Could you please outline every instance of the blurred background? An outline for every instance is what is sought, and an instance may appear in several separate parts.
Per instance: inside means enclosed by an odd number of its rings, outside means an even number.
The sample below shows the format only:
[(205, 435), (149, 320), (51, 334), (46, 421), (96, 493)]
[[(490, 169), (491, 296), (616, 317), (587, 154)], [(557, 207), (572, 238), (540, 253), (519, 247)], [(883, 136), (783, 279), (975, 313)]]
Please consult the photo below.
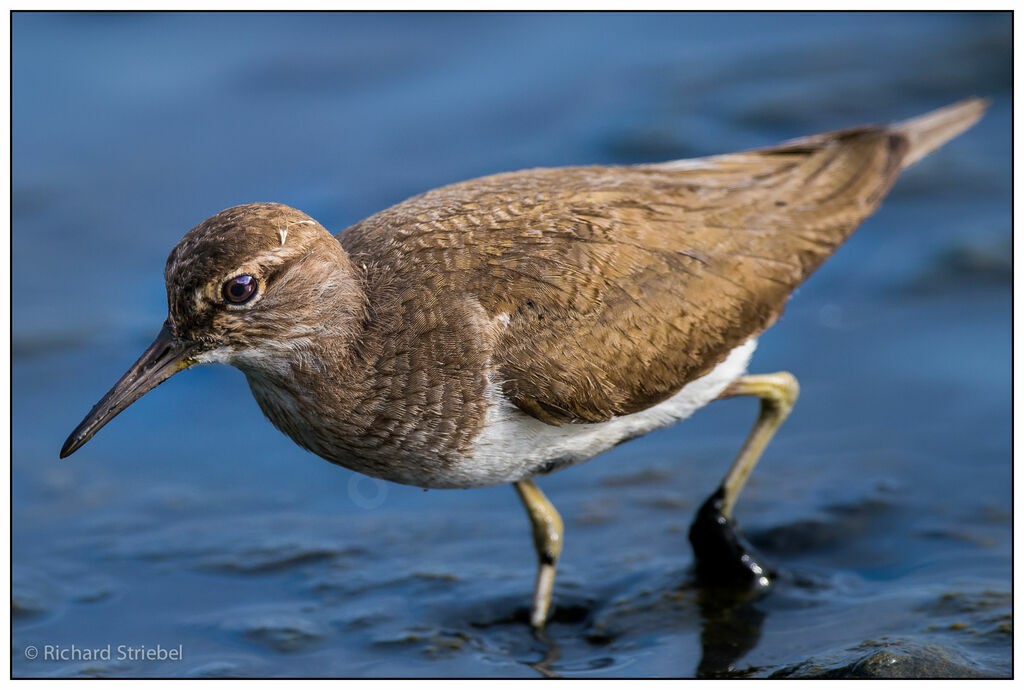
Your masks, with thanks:
[[(12, 671), (14, 676), (656, 676), (1008, 676), (1011, 672), (1011, 13), (450, 14), (13, 14), (12, 253)], [(742, 528), (781, 572), (777, 587), (760, 601), (712, 601), (693, 587), (687, 527), (697, 507), (723, 475), (757, 413), (754, 401), (722, 401), (683, 423), (540, 482), (567, 521), (549, 640), (533, 640), (524, 621), (535, 572), (528, 523), (511, 488), (430, 492), (359, 477), (300, 450), (264, 420), (240, 372), (222, 366), (192, 369), (140, 400), (67, 462), (56, 459), (63, 439), (152, 339), (166, 315), (163, 262), (185, 231), (226, 206), (272, 200), (302, 209), (336, 232), (380, 209), (438, 185), (521, 167), (649, 162), (736, 151), (824, 130), (909, 117), (975, 94), (993, 99), (991, 110), (975, 128), (906, 172), (880, 210), (795, 294), (782, 321), (762, 337), (751, 371), (792, 370), (802, 382), (802, 398), (754, 474), (736, 512)], [(30, 659), (29, 647), (114, 648), (110, 661)], [(118, 661), (116, 646), (182, 648), (182, 661)]]

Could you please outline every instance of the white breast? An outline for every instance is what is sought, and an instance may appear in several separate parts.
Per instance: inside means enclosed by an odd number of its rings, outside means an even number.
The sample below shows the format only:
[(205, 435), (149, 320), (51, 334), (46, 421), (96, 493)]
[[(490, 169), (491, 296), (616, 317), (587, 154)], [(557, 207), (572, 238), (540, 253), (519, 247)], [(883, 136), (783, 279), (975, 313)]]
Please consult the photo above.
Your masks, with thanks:
[(508, 483), (559, 469), (587, 460), (622, 442), (684, 419), (720, 395), (731, 382), (744, 374), (756, 346), (756, 340), (752, 339), (732, 351), (726, 359), (708, 374), (688, 384), (670, 398), (643, 411), (615, 418), (603, 423), (554, 426), (540, 421), (522, 412), (505, 398), (498, 384), (491, 383), (486, 391), (490, 406), (486, 414), (484, 428), (474, 445), (472, 452), (453, 469), (451, 488), (468, 488)]

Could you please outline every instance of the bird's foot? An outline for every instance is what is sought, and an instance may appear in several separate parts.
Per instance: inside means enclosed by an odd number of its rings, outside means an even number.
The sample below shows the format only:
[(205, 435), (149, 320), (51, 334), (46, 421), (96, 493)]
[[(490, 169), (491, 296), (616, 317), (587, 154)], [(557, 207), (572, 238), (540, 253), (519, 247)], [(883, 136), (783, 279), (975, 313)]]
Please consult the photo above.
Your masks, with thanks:
[(762, 558), (734, 528), (734, 523), (722, 513), (725, 495), (724, 489), (720, 488), (701, 506), (689, 531), (689, 538), (695, 554), (697, 579), (702, 586), (718, 588), (747, 589), (755, 592), (766, 590), (770, 587), (774, 576)]

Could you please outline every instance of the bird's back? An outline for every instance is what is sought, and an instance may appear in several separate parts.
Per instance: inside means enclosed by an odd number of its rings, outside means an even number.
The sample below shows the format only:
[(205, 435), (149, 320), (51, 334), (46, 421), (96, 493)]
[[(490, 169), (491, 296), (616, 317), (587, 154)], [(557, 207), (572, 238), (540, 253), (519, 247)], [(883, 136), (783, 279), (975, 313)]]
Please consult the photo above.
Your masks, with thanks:
[[(521, 410), (549, 424), (604, 421), (651, 407), (711, 370), (738, 346), (776, 321), (790, 293), (824, 261), (880, 203), (902, 168), (973, 124), (985, 107), (974, 99), (892, 127), (865, 127), (817, 135), (771, 148), (744, 153), (651, 165), (541, 169), (494, 175), (433, 190), (374, 215), (338, 236), (356, 263), (387, 274), (387, 290), (430, 296), (425, 303), (437, 312), (424, 329), (450, 328), (456, 340), (461, 329), (484, 328), (492, 337), (491, 362), (505, 397)], [(466, 298), (479, 305), (478, 324), (465, 324), (467, 316)]]

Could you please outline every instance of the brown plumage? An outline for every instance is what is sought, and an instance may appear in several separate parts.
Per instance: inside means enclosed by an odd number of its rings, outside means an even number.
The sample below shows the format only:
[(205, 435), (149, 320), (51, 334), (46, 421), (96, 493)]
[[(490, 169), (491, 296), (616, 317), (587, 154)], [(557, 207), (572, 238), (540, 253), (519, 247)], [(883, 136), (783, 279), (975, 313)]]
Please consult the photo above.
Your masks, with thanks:
[[(651, 407), (715, 366), (733, 348), (774, 323), (790, 293), (872, 212), (895, 178), (908, 146), (904, 138), (879, 129), (860, 129), (805, 143), (704, 161), (699, 165), (542, 169), (497, 175), (434, 190), (377, 214), (338, 236), (355, 261), (380, 267), (409, 290), (425, 286), (441, 306), (469, 295), (480, 303), (488, 317), (509, 314), (509, 325), (495, 341), (494, 359), (508, 397), (524, 411), (548, 423), (598, 422)], [(462, 328), (452, 319), (445, 319), (450, 328)]]
[(897, 125), (841, 130), (745, 153), (650, 165), (536, 169), (484, 177), (427, 192), (372, 216), (334, 237), (306, 214), (279, 204), (251, 204), (225, 210), (190, 230), (170, 255), (166, 269), (169, 317), (157, 341), (72, 433), (60, 454), (65, 457), (86, 442), (102, 425), (155, 385), (192, 364), (220, 361), (241, 368), (267, 418), (299, 444), (335, 463), (388, 480), (429, 487), (468, 487), (515, 481), (533, 520), (544, 575), (538, 581), (533, 624), (543, 624), (561, 537), (560, 519), (528, 478), (593, 456), (628, 438), (676, 421), (720, 395), (758, 395), (763, 401), (762, 418), (726, 480), (711, 523), (721, 524), (763, 447), (796, 399), (793, 376), (742, 377), (757, 335), (777, 320), (790, 294), (876, 209), (902, 169), (974, 124), (986, 103), (969, 100)]
[[(651, 407), (721, 362), (730, 350), (775, 323), (790, 293), (824, 261), (878, 205), (895, 180), (904, 161), (924, 154), (906, 133), (924, 130), (921, 122), (894, 128), (865, 127), (824, 134), (749, 153), (658, 165), (540, 169), (495, 175), (433, 190), (368, 218), (338, 236), (352, 258), (385, 272), (404, 290), (425, 290), (414, 302), (446, 304), (471, 296), (490, 317), (507, 313), (510, 324), (496, 339), (493, 356), (506, 395), (525, 412), (548, 423), (598, 422)], [(960, 117), (980, 115), (978, 102), (968, 102)]]

